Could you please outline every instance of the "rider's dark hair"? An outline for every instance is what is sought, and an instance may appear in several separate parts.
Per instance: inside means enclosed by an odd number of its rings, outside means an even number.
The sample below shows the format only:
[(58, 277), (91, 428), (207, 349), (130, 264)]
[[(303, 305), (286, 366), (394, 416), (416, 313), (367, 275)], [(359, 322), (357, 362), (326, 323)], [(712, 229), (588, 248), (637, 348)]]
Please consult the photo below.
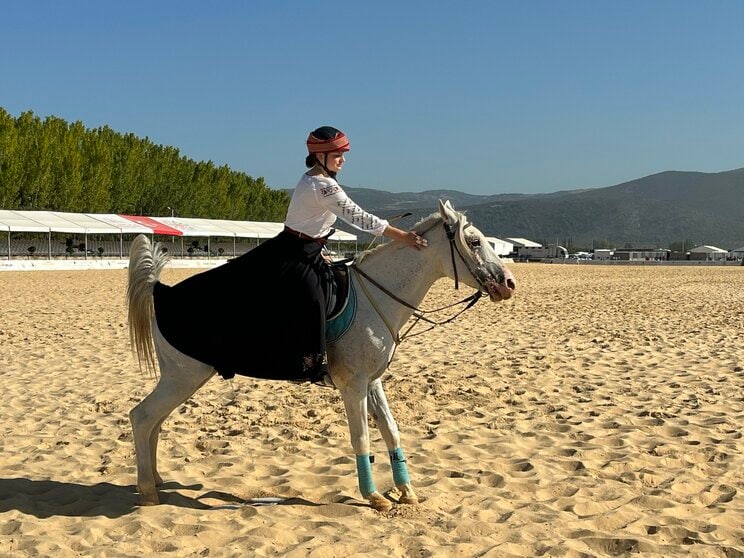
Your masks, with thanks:
[(316, 129), (311, 134), (316, 138), (323, 141), (334, 139), (337, 135), (342, 133), (341, 131), (333, 127), (329, 126), (323, 126)]
[(315, 165), (316, 161), (316, 157), (315, 154), (308, 154), (305, 160), (305, 164), (307, 168), (311, 168)]

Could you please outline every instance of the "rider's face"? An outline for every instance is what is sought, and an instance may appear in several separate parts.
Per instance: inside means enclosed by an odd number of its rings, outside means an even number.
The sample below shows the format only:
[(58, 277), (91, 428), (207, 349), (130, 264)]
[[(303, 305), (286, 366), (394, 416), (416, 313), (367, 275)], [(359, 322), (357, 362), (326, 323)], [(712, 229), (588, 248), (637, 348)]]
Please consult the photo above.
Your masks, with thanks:
[(339, 172), (344, 164), (345, 160), (344, 152), (338, 152), (332, 152), (325, 154), (324, 153), (325, 159), (324, 163), (328, 170), (332, 172)]

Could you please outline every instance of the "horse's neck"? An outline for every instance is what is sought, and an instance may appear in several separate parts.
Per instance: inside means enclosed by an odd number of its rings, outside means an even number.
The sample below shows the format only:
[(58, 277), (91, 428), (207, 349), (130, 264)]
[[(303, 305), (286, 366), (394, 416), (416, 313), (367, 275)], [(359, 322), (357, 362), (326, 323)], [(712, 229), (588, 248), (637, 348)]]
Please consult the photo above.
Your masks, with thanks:
[[(434, 282), (442, 276), (433, 264), (433, 254), (429, 253), (432, 247), (419, 251), (406, 247), (385, 245), (367, 256), (358, 264), (359, 268), (371, 277), (383, 287), (400, 299), (418, 308)], [(401, 304), (371, 284), (363, 276), (358, 279), (364, 282), (374, 302), (396, 331), (400, 330), (412, 314), (413, 310)]]

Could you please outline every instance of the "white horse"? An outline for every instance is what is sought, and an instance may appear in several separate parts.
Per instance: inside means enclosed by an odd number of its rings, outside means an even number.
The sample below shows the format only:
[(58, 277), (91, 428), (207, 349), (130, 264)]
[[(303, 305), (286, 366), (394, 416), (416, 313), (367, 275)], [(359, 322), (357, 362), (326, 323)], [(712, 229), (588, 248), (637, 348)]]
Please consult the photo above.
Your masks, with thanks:
[[(360, 492), (377, 511), (389, 510), (393, 504), (377, 490), (372, 476), (368, 424), (368, 410), (375, 416), (390, 456), (394, 483), (400, 491), (399, 503), (417, 503), (418, 499), (411, 485), (397, 425), (390, 411), (380, 378), (388, 366), (399, 339), (398, 334), (437, 279), (448, 276), (488, 295), (493, 302), (510, 298), (515, 287), (514, 279), (482, 234), (448, 203), (439, 201), (439, 211), (416, 225), (416, 232), (428, 239), (428, 249), (416, 251), (396, 243), (389, 243), (360, 255), (352, 265), (352, 278), (360, 294), (356, 316), (347, 334), (328, 346), (329, 366), (333, 382), (343, 398), (356, 460)], [(153, 391), (130, 412), (137, 462), (137, 484), (141, 505), (159, 504), (156, 486), (163, 482), (157, 470), (157, 447), (160, 428), (167, 416), (190, 397), (216, 373), (213, 368), (178, 351), (165, 340), (158, 328), (154, 313), (152, 291), (168, 258), (156, 243), (154, 249), (145, 235), (139, 235), (131, 247), (127, 293), (130, 335), (140, 363), (154, 368), (156, 354), (160, 370), (159, 381)]]

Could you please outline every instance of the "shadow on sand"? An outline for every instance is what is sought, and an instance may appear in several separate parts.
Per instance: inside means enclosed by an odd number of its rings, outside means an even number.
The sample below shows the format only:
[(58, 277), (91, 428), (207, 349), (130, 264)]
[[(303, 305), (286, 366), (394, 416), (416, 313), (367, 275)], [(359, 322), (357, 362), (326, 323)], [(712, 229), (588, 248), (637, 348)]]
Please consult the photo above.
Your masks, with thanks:
[[(135, 485), (118, 485), (107, 483), (88, 485), (50, 480), (34, 480), (23, 478), (0, 478), (0, 514), (12, 510), (42, 518), (57, 516), (84, 517), (103, 516), (110, 518), (116, 518), (131, 513), (138, 508), (138, 497)], [(251, 506), (251, 501), (242, 499), (231, 494), (217, 491), (206, 492), (196, 497), (188, 497), (176, 491), (181, 490), (199, 490), (204, 487), (199, 484), (186, 486), (175, 482), (168, 482), (159, 487), (161, 504), (201, 510), (220, 509), (245, 506)], [(278, 505), (318, 506), (323, 505), (299, 498), (290, 498), (282, 501)], [(209, 505), (200, 500), (208, 498), (220, 500), (225, 504)]]

